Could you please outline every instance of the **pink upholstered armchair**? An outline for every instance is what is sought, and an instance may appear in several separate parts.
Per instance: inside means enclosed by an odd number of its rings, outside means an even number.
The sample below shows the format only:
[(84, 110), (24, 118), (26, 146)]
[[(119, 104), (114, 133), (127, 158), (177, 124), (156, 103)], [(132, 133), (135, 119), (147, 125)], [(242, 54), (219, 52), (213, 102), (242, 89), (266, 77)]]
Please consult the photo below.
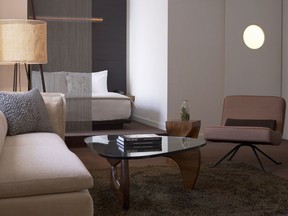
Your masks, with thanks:
[(246, 146), (251, 147), (264, 172), (263, 165), (257, 153), (258, 152), (267, 157), (276, 164), (282, 164), (276, 161), (257, 147), (256, 145), (279, 145), (282, 140), (282, 135), (284, 126), (286, 102), (282, 97), (270, 96), (252, 96), (240, 95), (238, 96), (228, 96), (224, 99), (222, 119), (220, 126), (209, 126), (205, 128), (204, 133), (205, 139), (212, 142), (226, 142), (238, 144), (214, 165), (216, 166), (222, 162), (226, 157), (231, 156), (228, 160), (232, 159), (241, 146)]

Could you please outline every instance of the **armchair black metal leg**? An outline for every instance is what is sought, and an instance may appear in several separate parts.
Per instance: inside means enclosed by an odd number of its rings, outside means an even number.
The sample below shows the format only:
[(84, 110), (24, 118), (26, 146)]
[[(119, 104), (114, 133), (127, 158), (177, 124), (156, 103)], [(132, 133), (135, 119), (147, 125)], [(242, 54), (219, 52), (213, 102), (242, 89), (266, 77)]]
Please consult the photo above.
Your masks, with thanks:
[(229, 155), (234, 153), (234, 151), (238, 151), (239, 147), (239, 145), (238, 145), (235, 147), (230, 151), (216, 163), (215, 164), (215, 165), (211, 167), (215, 167), (220, 164), (223, 160), (229, 156)]
[(258, 148), (259, 147), (254, 146), (255, 149), (257, 150), (269, 159), (273, 162), (278, 165), (282, 164), (283, 163), (279, 162), (276, 161), (268, 155)]
[(211, 167), (216, 167), (218, 165), (226, 158), (230, 155), (231, 155), (228, 161), (231, 161), (234, 156), (240, 148), (240, 147), (245, 146), (249, 146), (253, 151), (263, 171), (265, 171), (264, 167), (257, 152), (257, 151), (259, 152), (276, 164), (278, 165), (282, 163), (276, 161), (272, 158), (257, 147), (255, 145), (248, 143), (243, 143), (241, 144), (240, 144), (235, 147), (230, 151), (213, 166)]
[(265, 170), (261, 161), (255, 149), (255, 146), (251, 145), (250, 147), (251, 147), (260, 165), (263, 171), (265, 172)]
[[(230, 161), (231, 161), (234, 156), (240, 148), (242, 145), (240, 144), (238, 145), (233, 149), (235, 149), (233, 153), (229, 159), (227, 160)], [(236, 147), (237, 147), (237, 148), (236, 149)]]

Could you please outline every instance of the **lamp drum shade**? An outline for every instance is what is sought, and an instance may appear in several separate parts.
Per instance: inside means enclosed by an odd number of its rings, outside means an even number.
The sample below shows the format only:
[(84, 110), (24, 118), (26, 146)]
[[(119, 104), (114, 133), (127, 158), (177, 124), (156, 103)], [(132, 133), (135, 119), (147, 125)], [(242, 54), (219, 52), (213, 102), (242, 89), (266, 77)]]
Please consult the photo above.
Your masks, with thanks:
[(35, 64), (47, 64), (47, 23), (43, 21), (35, 20), (0, 20), (0, 64), (22, 63)]

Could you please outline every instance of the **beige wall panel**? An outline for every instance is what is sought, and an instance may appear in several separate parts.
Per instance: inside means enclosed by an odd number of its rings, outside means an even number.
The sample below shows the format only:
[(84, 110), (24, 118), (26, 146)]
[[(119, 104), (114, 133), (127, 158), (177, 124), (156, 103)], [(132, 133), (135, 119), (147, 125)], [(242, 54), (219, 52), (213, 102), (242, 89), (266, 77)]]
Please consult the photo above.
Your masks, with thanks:
[(186, 99), (190, 101), (191, 119), (201, 120), (201, 132), (208, 125), (215, 124), (219, 124), (222, 110), (222, 106), (224, 95), (224, 38), (225, 0), (180, 0), (174, 1), (169, 1), (168, 42), (168, 119), (180, 119), (180, 107), (183, 100)]
[[(0, 0), (0, 19), (26, 19), (27, 17), (27, 0)], [(13, 80), (13, 66), (0, 66), (0, 90), (4, 90), (7, 91), (12, 90)], [(27, 88), (27, 83), (25, 71), (23, 67), (21, 67), (21, 82), (22, 90), (26, 90)]]
[[(282, 54), (283, 52), (282, 59), (282, 97), (284, 97), (286, 101), (287, 104), (288, 102), (288, 57), (288, 0), (283, 0), (283, 41)], [(288, 103), (286, 106), (286, 118), (284, 130), (284, 138), (288, 140)]]
[[(226, 0), (225, 31), (225, 94), (228, 95), (240, 94), (271, 95), (281, 96), (281, 54), (282, 15), (282, 0)], [(254, 50), (247, 48), (243, 41), (243, 32), (247, 26), (253, 24), (261, 26), (265, 33), (265, 43), (260, 49)]]

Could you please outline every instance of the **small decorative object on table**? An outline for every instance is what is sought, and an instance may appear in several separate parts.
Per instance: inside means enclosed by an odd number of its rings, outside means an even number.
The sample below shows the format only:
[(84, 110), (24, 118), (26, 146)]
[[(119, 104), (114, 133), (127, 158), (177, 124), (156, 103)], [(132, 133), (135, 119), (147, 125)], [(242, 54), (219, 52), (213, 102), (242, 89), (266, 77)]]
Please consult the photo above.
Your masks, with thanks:
[(180, 116), (182, 121), (188, 121), (190, 118), (190, 109), (188, 100), (184, 100), (181, 106), (180, 111)]

